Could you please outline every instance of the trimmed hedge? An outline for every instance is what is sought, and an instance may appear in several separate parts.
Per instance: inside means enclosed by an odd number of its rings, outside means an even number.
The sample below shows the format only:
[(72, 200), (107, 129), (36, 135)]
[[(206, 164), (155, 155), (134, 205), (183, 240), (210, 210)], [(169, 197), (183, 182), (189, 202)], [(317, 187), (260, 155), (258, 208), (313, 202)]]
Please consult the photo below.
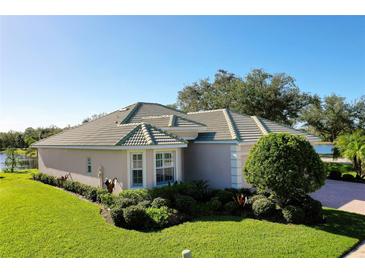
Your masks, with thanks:
[(104, 194), (108, 193), (107, 191), (103, 189), (90, 186), (80, 183), (76, 181), (64, 180), (56, 178), (56, 177), (41, 173), (37, 173), (32, 175), (33, 180), (39, 181), (46, 184), (58, 187), (63, 188), (68, 191), (78, 194), (93, 202), (101, 202), (101, 198)]

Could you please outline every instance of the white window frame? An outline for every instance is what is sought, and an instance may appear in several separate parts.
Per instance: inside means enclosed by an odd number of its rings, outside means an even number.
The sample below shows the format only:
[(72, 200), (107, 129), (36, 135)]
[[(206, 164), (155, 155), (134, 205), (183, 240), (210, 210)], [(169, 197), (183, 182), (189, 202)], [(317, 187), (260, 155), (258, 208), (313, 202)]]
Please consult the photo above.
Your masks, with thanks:
[[(93, 170), (92, 165), (92, 161), (91, 157), (87, 157), (86, 162), (86, 173), (89, 175), (93, 174), (92, 173), (92, 168)], [(90, 166), (90, 170), (89, 172), (89, 168)]]
[[(154, 180), (154, 187), (161, 187), (167, 185), (167, 184), (168, 183), (164, 184), (157, 185), (157, 171), (156, 173), (157, 167), (156, 158), (156, 154), (162, 153), (171, 153), (172, 155), (173, 166), (172, 166), (174, 170), (174, 178), (173, 182), (178, 181), (179, 175), (179, 169), (178, 154), (176, 149), (172, 150), (171, 149), (169, 150), (154, 150), (153, 159)], [(163, 162), (163, 166), (158, 168), (170, 168), (168, 167), (164, 167), (164, 163)]]
[[(130, 189), (134, 189), (145, 188), (146, 186), (146, 181), (147, 177), (146, 170), (146, 152), (144, 151), (139, 150), (135, 150), (133, 151), (128, 151), (127, 155), (128, 159), (127, 163), (128, 175), (128, 188)], [(141, 154), (142, 156), (142, 174), (143, 178), (142, 182), (142, 186), (133, 186), (132, 175), (133, 175), (132, 168), (133, 164), (132, 162), (132, 158), (134, 154)]]

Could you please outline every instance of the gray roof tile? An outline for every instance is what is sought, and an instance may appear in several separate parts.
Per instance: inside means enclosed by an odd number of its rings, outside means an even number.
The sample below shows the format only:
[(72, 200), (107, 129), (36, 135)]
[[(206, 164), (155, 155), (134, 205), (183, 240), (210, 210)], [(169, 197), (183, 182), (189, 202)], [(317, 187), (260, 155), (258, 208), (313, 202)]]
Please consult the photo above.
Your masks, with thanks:
[(229, 141), (252, 142), (257, 141), (265, 132), (286, 132), (304, 135), (311, 141), (320, 141), (318, 137), (306, 133), (262, 118), (249, 116), (240, 114), (224, 109), (189, 113), (185, 113), (169, 108), (159, 104), (149, 103), (136, 103), (97, 119), (84, 124), (64, 131), (59, 134), (47, 138), (35, 143), (33, 146), (59, 146), (63, 145), (68, 146), (113, 146), (117, 145), (124, 146), (141, 146), (155, 144), (161, 145), (168, 144), (181, 144), (186, 142), (171, 134), (161, 130), (161, 128), (177, 127), (182, 128), (186, 127), (201, 130), (196, 141)]

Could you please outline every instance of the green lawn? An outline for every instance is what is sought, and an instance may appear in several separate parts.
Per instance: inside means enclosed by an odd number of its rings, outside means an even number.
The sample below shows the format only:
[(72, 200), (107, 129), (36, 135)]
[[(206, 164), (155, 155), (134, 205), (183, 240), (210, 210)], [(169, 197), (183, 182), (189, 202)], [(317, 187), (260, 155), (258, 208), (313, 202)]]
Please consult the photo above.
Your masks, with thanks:
[(365, 216), (326, 209), (326, 215), (328, 220), (326, 224), (318, 227), (311, 227), (300, 225), (288, 225), (228, 216), (222, 217), (217, 216), (206, 218), (165, 229), (159, 232), (140, 232), (121, 229), (107, 223), (99, 214), (98, 206), (59, 189), (30, 180), (30, 173), (9, 174), (0, 172), (0, 257), (179, 257), (183, 249), (191, 249), (194, 257), (338, 257), (350, 249), (362, 239), (365, 239)]

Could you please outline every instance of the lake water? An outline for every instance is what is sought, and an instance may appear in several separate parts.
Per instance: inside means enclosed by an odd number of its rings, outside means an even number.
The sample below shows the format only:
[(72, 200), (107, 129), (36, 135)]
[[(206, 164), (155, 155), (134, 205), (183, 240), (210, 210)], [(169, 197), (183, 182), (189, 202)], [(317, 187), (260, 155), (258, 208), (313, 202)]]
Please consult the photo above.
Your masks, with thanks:
[(333, 147), (335, 147), (331, 144), (319, 144), (321, 145), (316, 145), (314, 146), (315, 150), (318, 154), (325, 155), (332, 155), (333, 153)]
[[(23, 169), (36, 168), (37, 166), (37, 159), (32, 158), (24, 156), (20, 155), (22, 156), (19, 156), (20, 162), (20, 166), (16, 169)], [(5, 168), (5, 164), (4, 164), (6, 157), (5, 153), (1, 153), (0, 151), (0, 170), (2, 170)]]

